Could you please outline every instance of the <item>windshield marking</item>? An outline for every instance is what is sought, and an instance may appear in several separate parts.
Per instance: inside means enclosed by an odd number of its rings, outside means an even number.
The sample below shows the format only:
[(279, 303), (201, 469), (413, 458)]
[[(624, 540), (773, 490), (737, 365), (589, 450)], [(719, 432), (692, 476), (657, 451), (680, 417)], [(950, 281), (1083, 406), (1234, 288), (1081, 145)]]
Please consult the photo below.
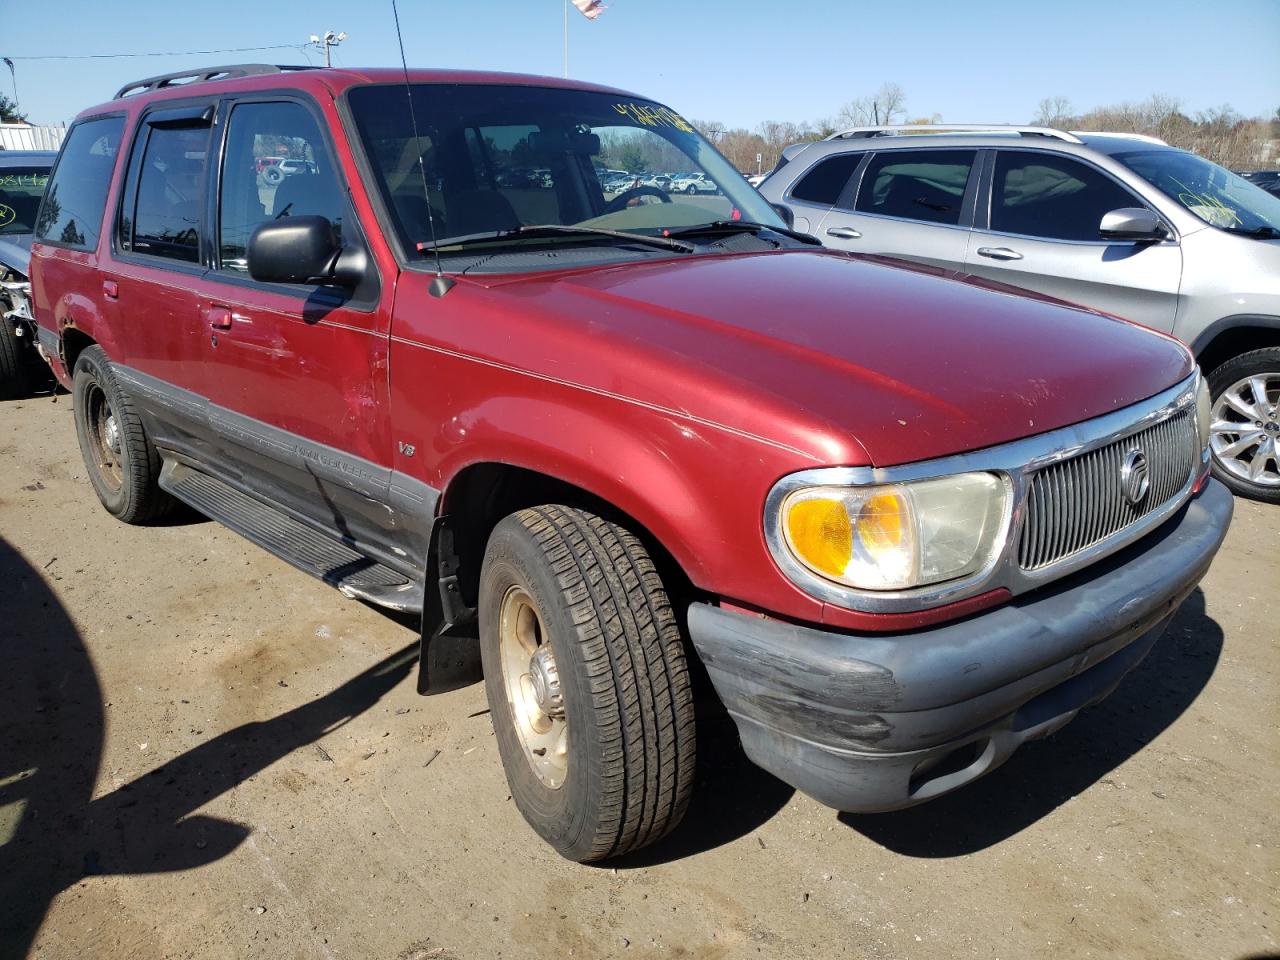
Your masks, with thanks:
[(614, 103), (613, 109), (620, 114), (629, 117), (639, 123), (650, 127), (665, 126), (674, 128), (687, 133), (694, 133), (694, 127), (669, 108), (665, 107), (656, 108), (633, 102)]

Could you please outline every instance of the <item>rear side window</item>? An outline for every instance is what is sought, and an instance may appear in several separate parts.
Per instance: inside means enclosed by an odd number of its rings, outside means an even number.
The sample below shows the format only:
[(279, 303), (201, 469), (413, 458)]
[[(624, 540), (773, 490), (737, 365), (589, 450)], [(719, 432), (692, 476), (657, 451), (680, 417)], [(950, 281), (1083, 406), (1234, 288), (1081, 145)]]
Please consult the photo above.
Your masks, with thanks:
[(856, 204), (856, 211), (940, 224), (958, 225), (966, 187), (976, 155), (974, 151), (898, 151), (875, 154), (864, 174)]
[(83, 121), (73, 126), (62, 149), (53, 177), (47, 187), (37, 220), (35, 234), (38, 240), (84, 250), (96, 249), (104, 216), (106, 197), (121, 141), (124, 121), (121, 116)]
[(150, 126), (137, 178), (132, 217), (127, 216), (121, 228), (126, 243), (134, 252), (194, 263), (200, 261), (200, 231), (205, 173), (210, 130), (208, 126), (156, 126)]
[(833, 156), (823, 159), (804, 175), (791, 191), (791, 197), (796, 200), (831, 206), (836, 203), (841, 193), (863, 158), (863, 154), (853, 153)]
[(1101, 172), (1073, 159), (1041, 153), (1002, 151), (997, 155), (991, 206), (991, 231), (1061, 240), (1100, 241), (1099, 227), (1102, 217), (1113, 209), (1145, 205), (1130, 193)]
[(322, 215), (332, 223), (340, 244), (348, 205), (326, 150), (319, 126), (306, 107), (294, 101), (241, 103), (232, 110), (224, 155), (219, 212), (219, 250), (221, 269), (244, 273), (247, 269), (247, 248), (250, 235), (259, 225), (291, 216)]

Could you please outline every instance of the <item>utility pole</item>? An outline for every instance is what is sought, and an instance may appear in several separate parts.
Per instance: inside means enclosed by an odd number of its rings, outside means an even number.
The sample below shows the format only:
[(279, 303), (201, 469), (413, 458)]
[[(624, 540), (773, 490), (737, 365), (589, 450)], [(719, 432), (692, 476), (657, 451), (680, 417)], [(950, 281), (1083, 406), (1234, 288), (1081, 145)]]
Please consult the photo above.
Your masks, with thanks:
[(569, 32), (569, 0), (564, 0), (563, 53), (563, 75), (566, 80), (569, 76), (568, 46)]
[(330, 29), (323, 36), (312, 34), (309, 39), (310, 44), (323, 51), (326, 69), (331, 66), (331, 58), (330, 49), (347, 39), (347, 34), (343, 32), (336, 33)]

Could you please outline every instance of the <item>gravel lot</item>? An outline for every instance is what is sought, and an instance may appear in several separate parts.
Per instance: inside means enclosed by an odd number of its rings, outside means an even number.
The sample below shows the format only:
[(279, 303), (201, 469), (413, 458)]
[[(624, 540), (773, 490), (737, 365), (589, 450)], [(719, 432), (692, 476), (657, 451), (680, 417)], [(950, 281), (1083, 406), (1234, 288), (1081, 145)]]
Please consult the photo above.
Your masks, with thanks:
[(92, 497), (75, 442), (69, 396), (0, 404), (0, 636), (0, 958), (383, 958), (397, 960), (550, 957), (1153, 958), (1237, 958), (1276, 955), (1280, 908), (1280, 739), (1280, 509), (1240, 501), (1226, 547), (1163, 641), (1112, 698), (962, 793), (908, 812), (871, 817), (839, 816), (747, 764), (726, 720), (707, 724), (694, 810), (669, 842), (630, 861), (591, 868), (561, 861), (528, 830), (508, 798), (480, 686), (426, 699), (414, 692), (415, 628), (345, 598), (209, 521), (191, 515), (164, 527), (132, 528), (112, 520)]

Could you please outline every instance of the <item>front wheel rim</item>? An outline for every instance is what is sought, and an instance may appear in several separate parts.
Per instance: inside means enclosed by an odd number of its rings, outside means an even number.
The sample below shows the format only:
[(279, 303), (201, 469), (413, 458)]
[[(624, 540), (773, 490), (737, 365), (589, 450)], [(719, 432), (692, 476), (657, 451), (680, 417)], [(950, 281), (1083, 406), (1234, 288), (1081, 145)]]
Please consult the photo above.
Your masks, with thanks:
[(1240, 379), (1228, 387), (1219, 395), (1212, 408), (1210, 434), (1210, 446), (1217, 462), (1231, 477), (1268, 488), (1280, 488), (1280, 372), (1253, 375)]
[(504, 594), (499, 613), (499, 652), (504, 689), (512, 720), (522, 751), (538, 779), (549, 789), (558, 790), (565, 781), (568, 768), (568, 725), (553, 651), (539, 611), (531, 595), (522, 586), (514, 585)]

